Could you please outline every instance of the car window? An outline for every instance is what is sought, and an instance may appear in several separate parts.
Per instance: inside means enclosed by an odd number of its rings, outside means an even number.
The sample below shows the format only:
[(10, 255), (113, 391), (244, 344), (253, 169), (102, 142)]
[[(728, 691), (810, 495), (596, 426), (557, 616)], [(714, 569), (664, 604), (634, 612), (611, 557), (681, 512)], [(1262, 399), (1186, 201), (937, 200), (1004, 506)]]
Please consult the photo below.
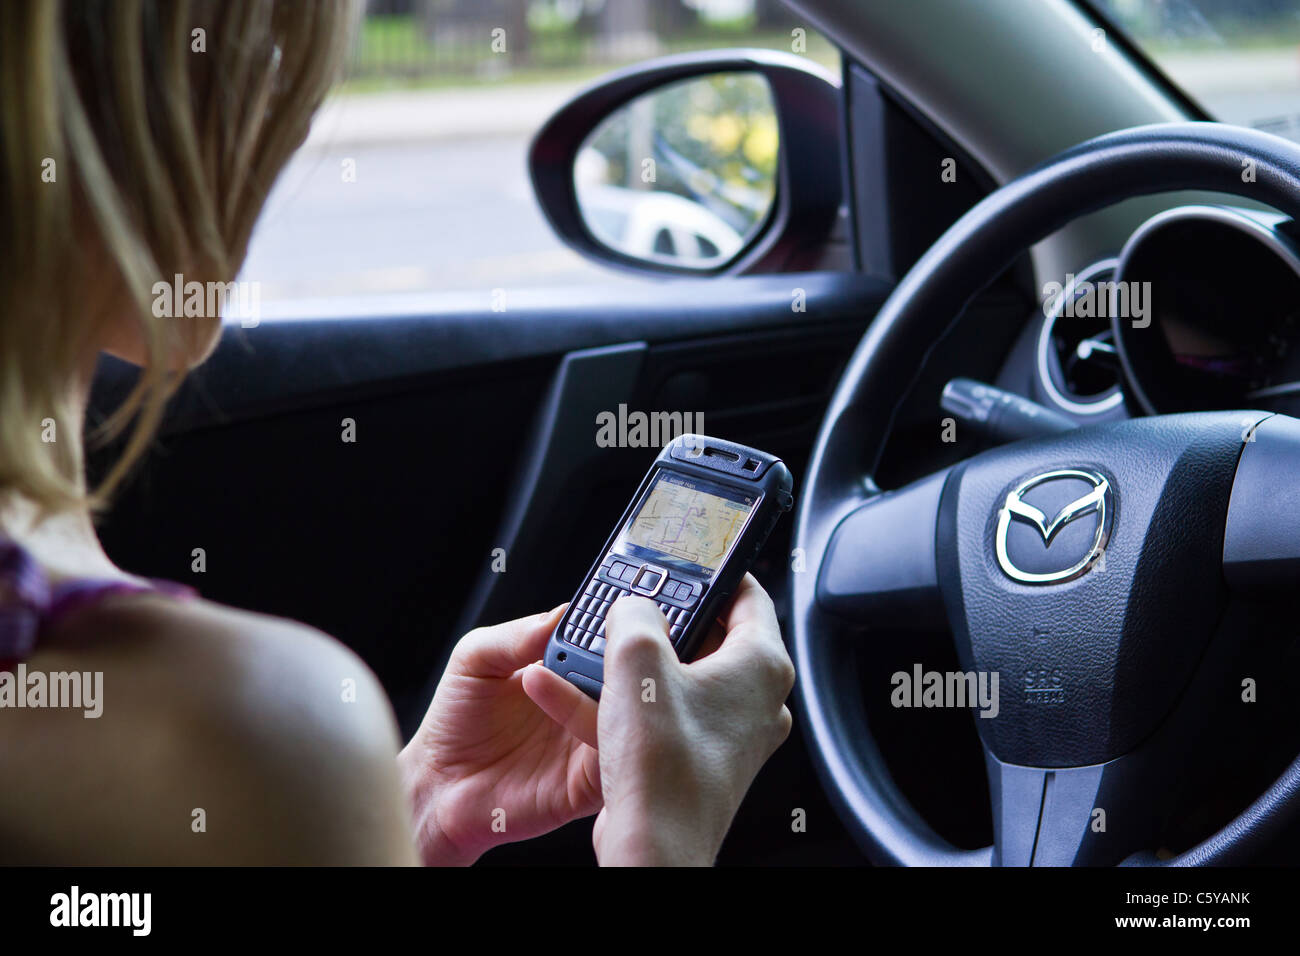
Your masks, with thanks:
[(1300, 141), (1300, 0), (1096, 0), (1097, 9), (1139, 46), (1175, 82), (1220, 121), (1262, 129)]
[[(526, 172), (529, 139), (551, 113), (579, 90), (612, 69), (663, 55), (691, 50), (757, 47), (800, 53), (838, 72), (838, 51), (776, 0), (382, 0), (369, 3), (348, 58), (346, 78), (323, 107), (305, 144), (277, 182), (254, 234), (241, 278), (260, 285), (262, 302), (344, 296), (443, 291), (478, 292), (588, 282), (647, 282), (585, 260), (556, 239), (536, 204)], [(726, 240), (699, 224), (679, 233), (703, 258)]]

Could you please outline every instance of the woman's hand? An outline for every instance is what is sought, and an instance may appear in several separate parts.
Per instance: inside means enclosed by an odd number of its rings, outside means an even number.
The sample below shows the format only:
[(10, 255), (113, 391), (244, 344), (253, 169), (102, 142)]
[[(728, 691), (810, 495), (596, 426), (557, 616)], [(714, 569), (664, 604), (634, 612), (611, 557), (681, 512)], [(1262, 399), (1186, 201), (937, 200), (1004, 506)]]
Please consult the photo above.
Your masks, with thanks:
[(725, 618), (725, 626), (715, 629), (701, 657), (691, 664), (679, 663), (669, 642), (666, 621), (651, 601), (627, 596), (609, 609), (603, 692), (599, 707), (574, 687), (543, 667), (531, 666), (522, 674), (525, 691), (576, 738), (599, 748), (599, 777), (605, 805), (596, 822), (592, 840), (602, 865), (667, 864), (711, 865), (741, 801), (762, 765), (788, 735), (792, 718), (784, 702), (793, 686), (794, 670), (783, 643), (770, 598), (751, 575), (746, 575)]
[(398, 757), (404, 781), (414, 801), (417, 845), (422, 860), (429, 865), (470, 864), (491, 847), (541, 835), (577, 818), (597, 813), (601, 803), (596, 751), (545, 715), (524, 692), (525, 664), (571, 686), (534, 662), (541, 660), (549, 636), (565, 611), (564, 605), (548, 613), (472, 631), (457, 644), (419, 731)]

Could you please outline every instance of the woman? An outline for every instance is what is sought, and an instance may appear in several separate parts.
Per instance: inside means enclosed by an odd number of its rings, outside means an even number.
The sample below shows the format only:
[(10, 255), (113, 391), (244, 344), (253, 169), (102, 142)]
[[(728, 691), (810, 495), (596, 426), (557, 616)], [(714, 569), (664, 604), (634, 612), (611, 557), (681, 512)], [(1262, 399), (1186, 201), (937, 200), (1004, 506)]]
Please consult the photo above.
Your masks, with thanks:
[[(184, 589), (138, 579), (115, 567), (97, 542), (91, 517), (142, 453), (181, 374), (207, 357), (220, 333), (218, 316), (160, 317), (151, 306), (154, 282), (228, 281), (237, 274), (265, 197), (335, 77), (355, 11), (347, 4), (234, 0), (75, 2), (8, 0), (0, 6), (0, 292), (0, 666), (11, 672), (102, 674), (102, 716), (90, 720), (74, 709), (0, 709), (0, 858), (11, 863), (470, 863), (492, 846), (533, 836), (595, 813), (594, 847), (602, 864), (710, 863), (754, 774), (789, 732), (786, 697), (794, 680), (769, 599), (748, 577), (704, 658), (687, 667), (675, 660), (657, 607), (642, 599), (625, 599), (609, 612), (606, 688), (599, 706), (536, 662), (563, 609), (471, 633), (459, 642), (419, 732), (400, 752), (391, 708), (366, 665), (334, 640), (303, 625), (210, 604)], [(141, 382), (107, 430), (129, 430), (122, 457), (96, 490), (85, 484), (82, 440), (89, 382), (101, 350), (140, 364)], [(646, 678), (656, 681), (653, 702), (641, 697)]]

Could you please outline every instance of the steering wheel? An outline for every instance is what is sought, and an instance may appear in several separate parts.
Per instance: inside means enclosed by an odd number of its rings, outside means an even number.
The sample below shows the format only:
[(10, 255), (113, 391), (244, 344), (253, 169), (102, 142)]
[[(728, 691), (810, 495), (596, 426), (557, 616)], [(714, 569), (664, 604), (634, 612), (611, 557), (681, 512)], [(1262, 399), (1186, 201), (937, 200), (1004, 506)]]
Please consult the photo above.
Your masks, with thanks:
[[(909, 865), (1227, 864), (1248, 861), (1285, 825), (1300, 801), (1300, 758), (1225, 828), (1169, 862), (1151, 852), (1162, 814), (1157, 795), (1191, 754), (1208, 702), (1241, 691), (1242, 674), (1232, 671), (1233, 598), (1291, 597), (1300, 578), (1300, 496), (1291, 490), (1300, 471), (1300, 421), (1264, 412), (1207, 412), (1131, 419), (994, 448), (896, 491), (880, 492), (872, 478), (895, 416), (928, 355), (974, 296), (1028, 247), (1080, 216), (1131, 197), (1189, 188), (1256, 199), (1300, 220), (1300, 146), (1267, 134), (1209, 122), (1135, 127), (1078, 145), (994, 192), (954, 224), (902, 279), (856, 348), (828, 406), (800, 495), (795, 540), (807, 570), (792, 574), (791, 644), (799, 676), (798, 707), (818, 770), (833, 802), (863, 850), (876, 861)], [(866, 717), (859, 677), (845, 659), (874, 627), (938, 610), (946, 617), (964, 673), (1000, 675), (998, 714), (975, 719), (988, 773), (995, 844), (976, 851), (955, 848), (924, 821), (894, 784)]]

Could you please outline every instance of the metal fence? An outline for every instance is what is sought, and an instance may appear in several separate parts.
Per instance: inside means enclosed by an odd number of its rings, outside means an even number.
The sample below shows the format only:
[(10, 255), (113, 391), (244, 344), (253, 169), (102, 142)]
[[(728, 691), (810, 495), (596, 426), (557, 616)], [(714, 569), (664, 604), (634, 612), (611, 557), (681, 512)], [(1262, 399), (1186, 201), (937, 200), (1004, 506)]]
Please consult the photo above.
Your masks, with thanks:
[(612, 66), (668, 52), (738, 45), (792, 46), (792, 30), (806, 28), (777, 0), (372, 0), (348, 58), (348, 78), (402, 81), (435, 81)]

